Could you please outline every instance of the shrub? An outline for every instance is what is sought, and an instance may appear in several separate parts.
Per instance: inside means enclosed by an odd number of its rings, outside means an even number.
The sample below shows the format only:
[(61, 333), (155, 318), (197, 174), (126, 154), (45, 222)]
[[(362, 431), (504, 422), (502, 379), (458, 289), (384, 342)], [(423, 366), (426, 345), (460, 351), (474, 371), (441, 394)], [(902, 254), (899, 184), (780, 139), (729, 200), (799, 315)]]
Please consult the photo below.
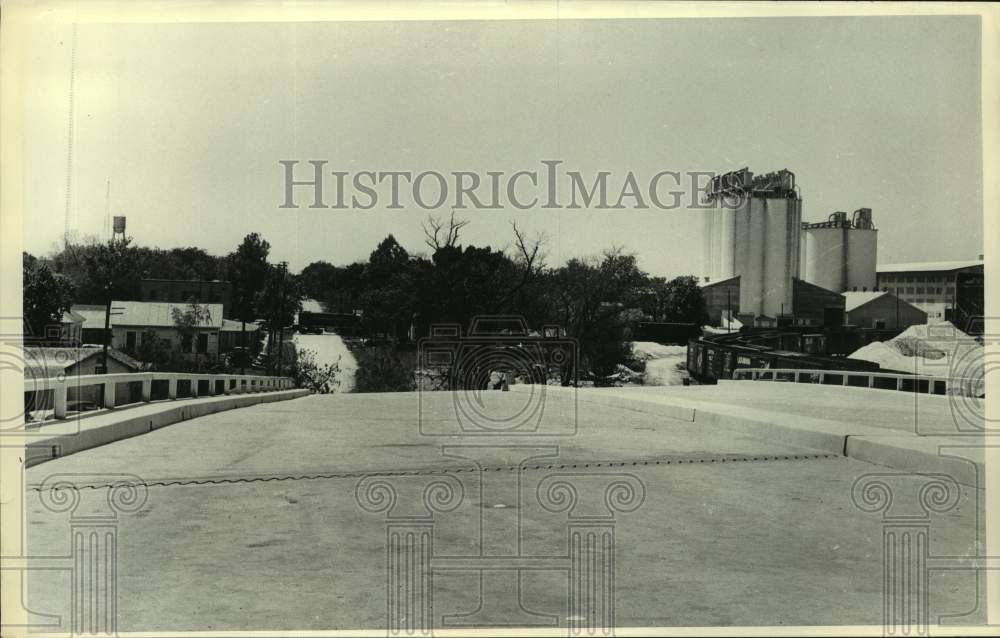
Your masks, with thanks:
[(412, 353), (395, 351), (392, 347), (380, 346), (356, 349), (354, 352), (358, 368), (355, 374), (355, 392), (386, 392), (411, 391), (415, 389), (414, 373), (415, 369), (415, 359)]

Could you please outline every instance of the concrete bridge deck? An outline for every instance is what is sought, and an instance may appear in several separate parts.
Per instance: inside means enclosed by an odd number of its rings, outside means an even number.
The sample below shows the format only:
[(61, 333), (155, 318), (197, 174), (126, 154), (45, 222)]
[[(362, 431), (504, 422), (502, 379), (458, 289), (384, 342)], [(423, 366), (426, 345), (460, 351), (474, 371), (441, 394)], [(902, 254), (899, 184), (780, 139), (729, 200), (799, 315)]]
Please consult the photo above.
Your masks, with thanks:
[[(419, 490), (436, 478), (451, 477), (461, 485), (461, 499), (454, 509), (434, 514), (434, 556), (451, 556), (434, 576), (434, 624), (458, 627), (503, 623), (567, 625), (567, 576), (552, 556), (566, 556), (567, 513), (539, 507), (539, 484), (554, 474), (570, 475), (582, 499), (615, 476), (628, 475), (641, 484), (644, 497), (634, 510), (615, 513), (615, 623), (620, 627), (735, 625), (881, 624), (883, 606), (882, 517), (861, 510), (851, 498), (858, 477), (895, 471), (796, 440), (700, 422), (684, 404), (694, 393), (659, 401), (669, 413), (645, 407), (602, 404), (598, 397), (548, 392), (534, 435), (507, 435), (496, 429), (504, 417), (523, 413), (526, 397), (520, 392), (492, 393), (456, 414), (456, 393), (318, 395), (209, 415), (38, 465), (26, 471), (28, 551), (33, 555), (65, 554), (69, 547), (69, 515), (44, 508), (34, 488), (56, 473), (70, 475), (85, 502), (101, 503), (116, 473), (136, 475), (147, 485), (148, 500), (140, 511), (118, 517), (118, 631), (380, 629), (386, 627), (386, 513), (365, 510), (356, 489), (364, 476), (374, 472), (395, 487), (398, 513), (410, 514), (424, 507)], [(982, 535), (982, 490), (957, 485), (956, 506), (932, 517), (931, 553), (955, 557), (975, 555)], [(935, 572), (929, 594), (931, 621), (943, 614), (965, 614), (957, 622), (982, 623), (985, 594), (972, 571)], [(30, 608), (60, 614), (63, 631), (69, 620), (68, 574), (43, 572), (29, 576)], [(521, 555), (522, 570), (520, 606), (505, 595), (519, 586), (514, 572), (453, 569), (455, 557), (480, 557)], [(891, 477), (896, 507), (913, 509), (923, 476)], [(765, 383), (748, 383), (712, 396), (718, 405), (752, 387), (756, 394), (728, 405), (766, 407)]]

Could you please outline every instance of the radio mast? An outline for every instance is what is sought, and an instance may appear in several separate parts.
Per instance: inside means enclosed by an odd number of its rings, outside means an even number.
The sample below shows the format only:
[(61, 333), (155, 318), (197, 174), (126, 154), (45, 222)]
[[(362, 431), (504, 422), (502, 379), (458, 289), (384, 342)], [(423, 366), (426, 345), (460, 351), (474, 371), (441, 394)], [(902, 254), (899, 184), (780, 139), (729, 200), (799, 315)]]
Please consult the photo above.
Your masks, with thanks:
[(75, 104), (74, 106), (75, 90), (76, 54), (77, 38), (77, 24), (73, 23), (71, 42), (70, 76), (68, 114), (68, 131), (65, 198), (64, 225), (64, 248), (68, 247), (70, 231), (70, 221), (72, 201), (73, 148), (74, 136)]

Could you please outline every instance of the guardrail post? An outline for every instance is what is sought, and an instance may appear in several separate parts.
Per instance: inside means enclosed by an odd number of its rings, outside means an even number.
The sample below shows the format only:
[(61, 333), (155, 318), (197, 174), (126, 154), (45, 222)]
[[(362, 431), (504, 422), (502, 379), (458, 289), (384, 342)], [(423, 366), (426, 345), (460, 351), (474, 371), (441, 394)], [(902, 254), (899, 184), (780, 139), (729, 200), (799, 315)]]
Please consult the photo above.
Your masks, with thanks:
[(151, 402), (152, 378), (150, 377), (142, 379), (142, 388), (141, 393), (143, 402)]
[(177, 383), (178, 379), (176, 374), (171, 374), (168, 378), (168, 398), (173, 400), (177, 399)]
[(874, 384), (874, 376), (870, 374), (869, 374), (867, 378), (868, 380), (868, 388), (872, 388)]
[(223, 395), (227, 395), (231, 394), (231, 390), (230, 385), (231, 381), (231, 377), (225, 376), (227, 377), (223, 377)]
[(197, 398), (199, 395), (198, 381), (197, 377), (193, 377), (189, 379), (190, 393), (190, 398)]
[(105, 382), (103, 385), (103, 409), (114, 409), (116, 397), (116, 384), (113, 382)]
[(849, 384), (849, 377), (850, 375), (845, 371), (842, 375), (842, 385), (844, 386), (848, 386)]
[(64, 382), (53, 386), (53, 406), (55, 419), (65, 419), (67, 415), (67, 386)]
[(819, 384), (825, 384), (825, 376), (826, 378), (825, 372), (820, 372), (819, 375)]
[(903, 378), (897, 375), (896, 380), (896, 390), (901, 392), (903, 383)]

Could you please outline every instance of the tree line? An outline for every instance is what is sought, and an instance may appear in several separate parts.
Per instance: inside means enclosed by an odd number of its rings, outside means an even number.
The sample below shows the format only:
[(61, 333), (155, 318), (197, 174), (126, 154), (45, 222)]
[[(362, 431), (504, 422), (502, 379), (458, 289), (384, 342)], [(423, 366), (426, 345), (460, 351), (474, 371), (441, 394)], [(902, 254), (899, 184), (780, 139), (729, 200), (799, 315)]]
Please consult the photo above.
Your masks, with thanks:
[[(640, 269), (635, 256), (615, 247), (594, 258), (574, 258), (555, 268), (546, 264), (546, 236), (529, 236), (513, 222), (509, 241), (505, 247), (462, 245), (460, 239), (467, 221), (452, 218), (443, 220), (432, 217), (423, 225), (427, 254), (411, 255), (390, 233), (372, 252), (367, 260), (340, 267), (321, 260), (304, 267), (300, 276), (302, 291), (332, 312), (359, 312), (367, 334), (381, 336), (396, 346), (404, 346), (413, 338), (428, 335), (431, 324), (452, 323), (467, 328), (474, 317), (484, 315), (521, 315), (532, 328), (554, 324), (579, 343), (580, 369), (585, 376), (599, 382), (628, 360), (637, 322), (642, 320), (704, 324), (708, 321), (704, 297), (694, 275), (668, 279), (652, 276)], [(387, 369), (393, 362), (383, 362)]]
[(382, 339), (394, 349), (404, 349), (436, 323), (460, 324), (465, 329), (474, 317), (484, 315), (521, 315), (532, 328), (555, 324), (580, 344), (580, 371), (596, 380), (606, 377), (629, 358), (636, 323), (641, 320), (706, 324), (705, 302), (695, 276), (682, 276), (670, 280), (650, 275), (639, 268), (635, 255), (614, 247), (593, 258), (573, 258), (558, 267), (546, 264), (546, 236), (530, 236), (512, 222), (509, 240), (502, 247), (462, 245), (462, 231), (469, 222), (451, 217), (447, 219), (430, 218), (423, 224), (427, 252), (413, 256), (390, 234), (374, 248), (367, 260), (340, 266), (324, 261), (314, 261), (297, 274), (288, 272), (287, 263), (269, 263), (270, 244), (257, 233), (249, 233), (231, 253), (219, 257), (195, 247), (167, 249), (134, 246), (130, 240), (94, 241), (70, 244), (47, 258), (24, 255), (25, 319), (37, 327), (57, 322), (72, 303), (106, 304), (110, 299), (138, 299), (141, 278), (224, 280), (231, 282), (233, 315), (244, 324), (243, 345), (246, 341), (245, 323), (263, 319), (271, 333), (268, 343), (284, 348), (286, 328), (291, 325), (304, 297), (318, 300), (327, 311), (357, 314), (367, 336)]

